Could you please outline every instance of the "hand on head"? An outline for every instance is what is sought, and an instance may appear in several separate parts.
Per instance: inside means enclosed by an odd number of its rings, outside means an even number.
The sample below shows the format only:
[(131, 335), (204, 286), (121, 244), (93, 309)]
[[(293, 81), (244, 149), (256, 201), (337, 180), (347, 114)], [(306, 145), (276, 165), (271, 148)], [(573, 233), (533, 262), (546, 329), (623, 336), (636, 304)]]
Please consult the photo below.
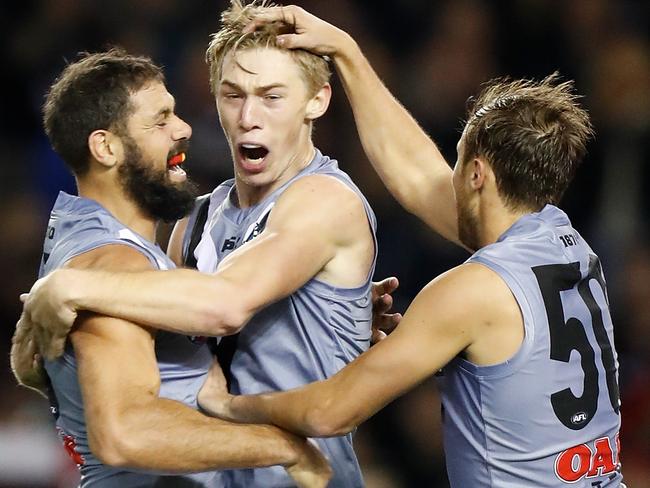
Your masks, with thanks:
[(286, 6), (271, 7), (260, 9), (259, 13), (255, 15), (255, 19), (246, 27), (245, 32), (253, 32), (265, 24), (277, 22), (284, 24), (290, 32), (276, 36), (278, 44), (289, 49), (303, 49), (324, 56), (333, 56), (337, 54), (341, 44), (348, 37), (345, 32), (298, 7), (294, 5)]

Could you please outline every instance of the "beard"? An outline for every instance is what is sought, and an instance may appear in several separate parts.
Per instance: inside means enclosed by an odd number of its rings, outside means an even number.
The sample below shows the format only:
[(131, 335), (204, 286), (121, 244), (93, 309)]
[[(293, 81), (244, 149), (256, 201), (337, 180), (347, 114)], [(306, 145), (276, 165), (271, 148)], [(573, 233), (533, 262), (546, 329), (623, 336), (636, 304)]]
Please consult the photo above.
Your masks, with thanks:
[[(198, 193), (196, 185), (188, 179), (180, 183), (175, 183), (169, 180), (166, 167), (162, 170), (156, 170), (154, 162), (150, 160), (146, 160), (136, 142), (130, 136), (123, 136), (123, 140), (125, 152), (125, 160), (118, 170), (119, 179), (127, 195), (142, 211), (155, 220), (161, 220), (167, 223), (178, 220), (189, 214), (193, 207)], [(177, 153), (186, 149), (189, 144), (185, 141), (173, 147), (172, 152)]]
[(465, 197), (465, 196), (458, 194), (456, 196), (457, 220), (458, 224), (459, 240), (467, 247), (473, 251), (477, 250), (481, 247), (478, 233), (479, 227), (479, 222), (478, 218)]

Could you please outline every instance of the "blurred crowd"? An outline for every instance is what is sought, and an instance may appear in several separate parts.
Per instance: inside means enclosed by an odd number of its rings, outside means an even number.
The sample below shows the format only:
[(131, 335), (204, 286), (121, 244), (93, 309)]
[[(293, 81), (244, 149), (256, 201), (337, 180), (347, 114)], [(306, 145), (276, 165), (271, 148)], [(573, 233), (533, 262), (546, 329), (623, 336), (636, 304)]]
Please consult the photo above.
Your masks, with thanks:
[[(574, 79), (596, 127), (596, 139), (589, 144), (589, 154), (561, 205), (601, 258), (609, 288), (619, 353), (623, 427), (621, 436), (623, 473), (632, 488), (650, 487), (650, 222), (646, 216), (650, 213), (650, 151), (650, 3), (643, 0), (402, 0), (396, 3), (379, 0), (295, 0), (301, 6), (352, 33), (389, 88), (437, 142), (450, 163), (456, 160), (455, 148), (467, 98), (477, 91), (482, 82), (496, 76), (541, 78), (557, 69), (565, 79)], [(203, 57), (210, 33), (217, 29), (219, 12), (228, 5), (226, 0), (195, 2), (175, 0), (104, 1), (94, 0), (24, 0), (3, 2), (0, 6), (3, 70), (0, 148), (6, 159), (0, 181), (0, 275), (8, 280), (0, 289), (0, 399), (0, 488), (17, 487), (69, 488), (76, 485), (76, 471), (59, 446), (45, 400), (15, 385), (8, 363), (10, 339), (21, 309), (18, 297), (36, 278), (48, 212), (59, 190), (75, 193), (74, 182), (48, 144), (40, 122), (40, 108), (45, 91), (66, 63), (80, 51), (94, 51), (118, 44), (135, 53), (148, 55), (165, 66), (169, 88), (177, 99), (177, 111), (194, 129), (188, 165), (191, 175), (206, 192), (231, 175), (230, 153), (219, 126)], [(326, 154), (336, 158), (366, 194), (378, 215), (380, 250), (376, 278), (397, 274), (402, 285), (395, 295), (397, 309), (402, 312), (420, 288), (439, 273), (463, 261), (469, 255), (437, 237), (398, 206), (375, 175), (363, 153), (342, 88), (334, 78), (334, 98), (328, 113), (316, 124), (315, 143)], [(356, 443), (369, 488), (447, 487), (442, 450), (439, 397), (431, 380), (392, 404), (359, 428)], [(170, 229), (160, 228), (162, 241)]]

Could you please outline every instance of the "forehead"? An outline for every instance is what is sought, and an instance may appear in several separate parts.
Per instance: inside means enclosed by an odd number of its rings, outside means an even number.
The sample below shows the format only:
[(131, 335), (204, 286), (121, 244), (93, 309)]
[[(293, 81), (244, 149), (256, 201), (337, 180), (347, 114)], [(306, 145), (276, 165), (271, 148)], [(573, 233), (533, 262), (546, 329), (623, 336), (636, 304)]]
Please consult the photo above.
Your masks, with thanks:
[(466, 123), (463, 128), (463, 130), (459, 139), (456, 146), (457, 152), (459, 155), (463, 149), (464, 149), (466, 137), (468, 129), (468, 123)]
[(292, 85), (303, 81), (301, 70), (297, 63), (287, 51), (270, 47), (268, 48), (254, 48), (231, 51), (224, 57), (220, 82), (228, 81), (239, 83), (243, 81), (259, 86), (278, 84)]
[(133, 105), (132, 119), (148, 119), (155, 118), (162, 113), (173, 111), (175, 101), (172, 95), (168, 91), (165, 85), (159, 81), (151, 81), (143, 86), (141, 89), (134, 93), (132, 93), (130, 98)]

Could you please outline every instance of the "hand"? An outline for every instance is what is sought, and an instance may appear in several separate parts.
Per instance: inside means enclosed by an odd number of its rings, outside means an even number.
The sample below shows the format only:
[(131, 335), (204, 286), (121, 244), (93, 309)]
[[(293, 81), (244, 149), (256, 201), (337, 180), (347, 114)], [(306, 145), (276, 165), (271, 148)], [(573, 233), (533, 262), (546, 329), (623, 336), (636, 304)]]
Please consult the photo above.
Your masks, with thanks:
[[(284, 432), (296, 452), (297, 460), (292, 464), (284, 466), (286, 471), (300, 488), (325, 488), (332, 475), (331, 469), (326, 459), (313, 442), (309, 440), (288, 432)], [(227, 383), (217, 359), (215, 359), (208, 373), (206, 380), (198, 394), (197, 401), (202, 410), (207, 414), (230, 421), (238, 421), (231, 413), (229, 406), (234, 395), (230, 395), (227, 390)]]
[(299, 445), (299, 457), (297, 462), (290, 466), (285, 466), (285, 469), (300, 488), (325, 488), (327, 485), (332, 475), (332, 470), (323, 454), (319, 450), (314, 442), (308, 439), (301, 439), (301, 445)]
[(373, 313), (372, 334), (371, 343), (374, 344), (384, 339), (399, 323), (402, 317), (400, 313), (386, 313), (391, 309), (393, 302), (392, 293), (399, 287), (399, 280), (395, 277), (390, 277), (378, 282), (373, 282), (372, 291)]
[(47, 360), (53, 360), (63, 354), (67, 336), (77, 316), (77, 311), (68, 304), (66, 293), (68, 284), (63, 280), (62, 271), (55, 271), (48, 276), (37, 281), (28, 294), (21, 295), (21, 299), (24, 303), (24, 314), (29, 318), (33, 328), (33, 339), (41, 353)]
[(33, 325), (27, 316), (24, 312), (16, 325), (16, 330), (12, 339), (12, 345), (10, 357), (11, 367), (15, 377), (20, 384), (24, 386), (35, 390), (42, 395), (47, 397), (48, 380), (43, 365), (42, 358), (37, 352), (36, 345), (33, 336)]
[(227, 387), (227, 383), (219, 363), (215, 358), (204, 383), (197, 396), (197, 400), (198, 404), (203, 411), (209, 415), (231, 421), (236, 421), (230, 413), (229, 405), (233, 396), (228, 393)]
[(278, 35), (277, 40), (278, 45), (290, 49), (303, 49), (319, 55), (334, 56), (339, 53), (343, 45), (351, 39), (347, 33), (294, 5), (274, 7), (259, 9), (252, 22), (246, 27), (245, 32), (251, 32), (261, 27), (265, 24), (277, 22), (283, 24), (289, 29), (290, 33)]

